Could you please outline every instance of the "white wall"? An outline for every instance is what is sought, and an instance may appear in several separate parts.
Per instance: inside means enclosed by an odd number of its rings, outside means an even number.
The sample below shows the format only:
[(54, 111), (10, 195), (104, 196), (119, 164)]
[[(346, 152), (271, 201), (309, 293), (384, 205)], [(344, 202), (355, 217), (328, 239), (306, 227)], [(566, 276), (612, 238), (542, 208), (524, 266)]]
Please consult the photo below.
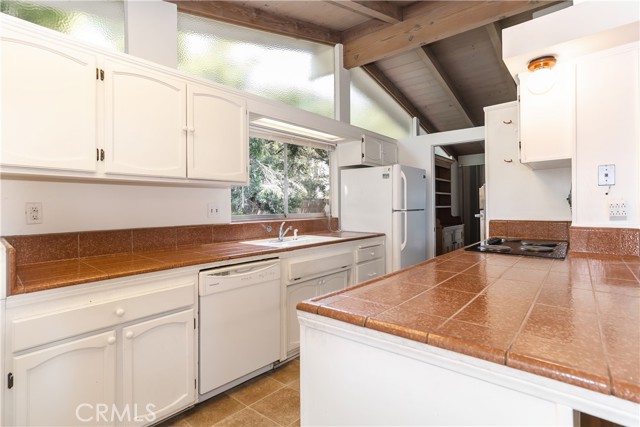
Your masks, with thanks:
[[(640, 73), (639, 44), (635, 43), (583, 58), (577, 64), (577, 133), (575, 184), (575, 198), (576, 210), (573, 220), (573, 226), (640, 228), (640, 94), (639, 85)], [(610, 188), (598, 185), (598, 165), (615, 164), (615, 185)], [(609, 218), (609, 202), (624, 200), (627, 206), (627, 218)]]
[[(2, 207), (2, 216), (0, 220), (0, 235), (35, 234), (58, 232), (168, 226), (220, 223), (230, 222), (230, 189), (194, 188), (104, 183), (48, 182), (44, 181), (3, 179), (0, 183), (0, 191)], [(25, 202), (41, 202), (43, 207), (43, 224), (27, 225), (25, 217)], [(217, 218), (207, 218), (207, 203), (215, 203), (221, 210), (221, 216)]]

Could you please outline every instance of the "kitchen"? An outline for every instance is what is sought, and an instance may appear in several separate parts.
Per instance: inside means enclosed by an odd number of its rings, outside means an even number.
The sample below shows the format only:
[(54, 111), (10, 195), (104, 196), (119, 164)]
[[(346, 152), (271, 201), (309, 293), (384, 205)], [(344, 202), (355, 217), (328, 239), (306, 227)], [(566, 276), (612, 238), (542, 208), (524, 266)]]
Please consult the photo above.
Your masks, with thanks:
[[(214, 224), (223, 224), (230, 221), (228, 189), (188, 187), (161, 187), (157, 185), (127, 185), (118, 183), (66, 182), (63, 175), (46, 181), (29, 180), (3, 180), (3, 236), (12, 235), (43, 234), (59, 232), (89, 232), (95, 230), (116, 230), (202, 224), (199, 208), (203, 199), (218, 205), (222, 212)], [(491, 183), (488, 189), (487, 217), (489, 221), (504, 221), (494, 224), (496, 228), (509, 226), (525, 220), (573, 221), (571, 239), (584, 247), (571, 246), (586, 252), (596, 246), (600, 236), (612, 223), (603, 207), (608, 200), (606, 190), (595, 185), (578, 185), (598, 177), (593, 172), (599, 164), (615, 164), (617, 169), (616, 182), (611, 191), (627, 201), (629, 208), (626, 220), (615, 220), (616, 228), (637, 230), (638, 159), (637, 150), (637, 135), (637, 119), (633, 119), (616, 127), (620, 132), (605, 148), (596, 143), (600, 121), (586, 120), (577, 128), (578, 140), (594, 141), (591, 145), (577, 146), (576, 165), (570, 170), (575, 205), (568, 216), (553, 217), (553, 213), (531, 216), (527, 202), (536, 203), (535, 197), (519, 201), (519, 211), (504, 213), (505, 205), (494, 195), (497, 204), (492, 206)], [(249, 97), (248, 109), (253, 113), (292, 121), (334, 134), (350, 136), (354, 140), (360, 140), (360, 130), (349, 129), (331, 120), (289, 109), (257, 97)], [(44, 223), (35, 231), (24, 224), (24, 201), (42, 200), (45, 210)], [(417, 160), (430, 177), (430, 167), (427, 149), (420, 156), (406, 156), (415, 146), (408, 140), (399, 142), (398, 161), (407, 164)], [(246, 228), (233, 240), (247, 240), (264, 236), (262, 227)], [(620, 106), (624, 111), (611, 111), (611, 121), (636, 108), (631, 100), (631, 105)], [(345, 254), (354, 253), (352, 248), (346, 250), (346, 241), (335, 255), (339, 258)], [(141, 237), (158, 241), (166, 237), (156, 230), (154, 235)], [(521, 42), (520, 48), (526, 55), (538, 47), (524, 46)], [(532, 180), (546, 173), (545, 171), (523, 175)], [(338, 195), (334, 194), (330, 204), (333, 208), (338, 206)], [(169, 193), (175, 202), (168, 206), (163, 202)], [(126, 215), (111, 215), (112, 210), (122, 211), (125, 205)], [(189, 297), (180, 293), (186, 302), (181, 307), (189, 307)], [(302, 235), (304, 223), (295, 223)], [(71, 213), (67, 206), (68, 202), (75, 205)], [(513, 52), (514, 57), (520, 54), (516, 45)], [(635, 175), (624, 175), (635, 169)], [(542, 181), (556, 179), (551, 175)], [(340, 270), (340, 263), (331, 271)], [(279, 221), (271, 226), (277, 230)], [(369, 135), (369, 141), (377, 135)], [(311, 228), (305, 232), (320, 230)], [(142, 289), (149, 285), (141, 283)], [(581, 157), (581, 148), (586, 151)], [(533, 185), (523, 185), (535, 189)], [(289, 280), (297, 279), (290, 275)]]

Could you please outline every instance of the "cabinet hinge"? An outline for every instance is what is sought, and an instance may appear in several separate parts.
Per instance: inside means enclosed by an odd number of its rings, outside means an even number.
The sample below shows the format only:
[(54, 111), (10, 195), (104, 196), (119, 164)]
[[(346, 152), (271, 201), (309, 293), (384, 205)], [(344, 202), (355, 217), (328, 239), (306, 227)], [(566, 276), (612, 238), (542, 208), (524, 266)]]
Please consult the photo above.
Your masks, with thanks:
[(104, 81), (104, 70), (100, 69), (100, 80), (103, 81)]
[(14, 377), (12, 373), (9, 373), (8, 376), (7, 381), (8, 389), (12, 389), (14, 384)]
[(99, 80), (99, 68), (96, 68), (96, 80)]
[(196, 329), (196, 318), (192, 319), (194, 320), (194, 329)]
[(100, 159), (99, 154), (99, 150), (100, 149), (96, 148), (96, 161), (99, 161)]
[(102, 161), (104, 161), (105, 157), (105, 154), (104, 149), (100, 149), (100, 156), (99, 160)]
[(197, 379), (194, 378), (194, 389), (197, 389)]

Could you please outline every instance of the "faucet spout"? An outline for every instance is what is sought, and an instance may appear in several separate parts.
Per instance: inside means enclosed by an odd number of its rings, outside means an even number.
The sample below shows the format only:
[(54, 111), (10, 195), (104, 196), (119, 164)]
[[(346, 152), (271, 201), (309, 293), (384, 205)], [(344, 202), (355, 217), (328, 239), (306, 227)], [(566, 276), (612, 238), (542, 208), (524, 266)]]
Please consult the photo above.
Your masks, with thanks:
[(282, 222), (279, 228), (278, 241), (281, 242), (283, 241), (285, 236), (288, 232), (292, 230), (292, 226), (288, 226), (287, 228), (283, 230), (285, 223), (286, 222)]

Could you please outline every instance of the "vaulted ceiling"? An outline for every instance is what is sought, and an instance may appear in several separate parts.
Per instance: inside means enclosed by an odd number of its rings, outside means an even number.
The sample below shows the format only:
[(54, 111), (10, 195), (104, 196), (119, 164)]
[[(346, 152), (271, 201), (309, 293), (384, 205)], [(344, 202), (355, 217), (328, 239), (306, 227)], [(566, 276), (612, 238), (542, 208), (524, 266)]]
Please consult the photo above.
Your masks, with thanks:
[(362, 67), (411, 115), (419, 118), (421, 126), (430, 133), (483, 125), (484, 119), (483, 107), (516, 100), (516, 85), (501, 59), (501, 29), (532, 19), (533, 13), (559, 2), (555, 1), (358, 1), (354, 0), (274, 1), (196, 1), (168, 0), (176, 3), (179, 11), (230, 23), (331, 45), (342, 43), (344, 68)]

